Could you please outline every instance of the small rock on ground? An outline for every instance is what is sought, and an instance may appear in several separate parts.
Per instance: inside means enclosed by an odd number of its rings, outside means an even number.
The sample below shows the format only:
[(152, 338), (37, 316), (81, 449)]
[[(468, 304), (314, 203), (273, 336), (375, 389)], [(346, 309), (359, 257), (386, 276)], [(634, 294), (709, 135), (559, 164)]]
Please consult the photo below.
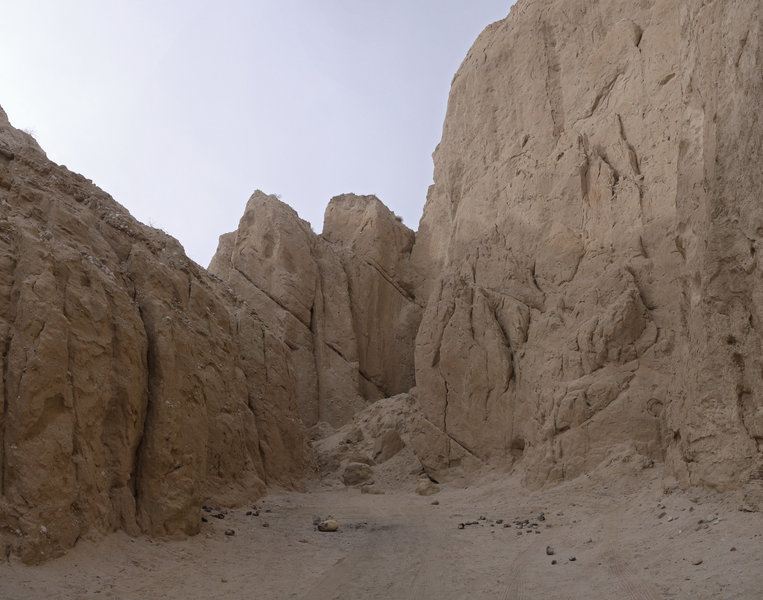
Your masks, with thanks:
[(338, 523), (335, 519), (329, 518), (319, 523), (317, 526), (318, 531), (325, 532), (336, 532), (339, 528)]

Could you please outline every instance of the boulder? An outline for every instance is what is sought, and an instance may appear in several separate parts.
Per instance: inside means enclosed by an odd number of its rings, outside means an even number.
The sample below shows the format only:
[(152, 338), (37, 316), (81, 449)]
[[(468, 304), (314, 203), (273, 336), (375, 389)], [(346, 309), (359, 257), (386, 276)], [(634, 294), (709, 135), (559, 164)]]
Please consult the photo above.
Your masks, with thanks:
[(423, 496), (428, 496), (436, 494), (440, 492), (440, 487), (429, 479), (421, 479), (418, 483), (416, 489), (416, 494)]
[(391, 458), (404, 448), (405, 444), (396, 429), (385, 429), (377, 439), (374, 446), (374, 458), (376, 462), (380, 464), (385, 462)]
[(345, 467), (342, 478), (346, 486), (354, 486), (368, 482), (374, 474), (370, 466), (364, 463), (351, 462)]

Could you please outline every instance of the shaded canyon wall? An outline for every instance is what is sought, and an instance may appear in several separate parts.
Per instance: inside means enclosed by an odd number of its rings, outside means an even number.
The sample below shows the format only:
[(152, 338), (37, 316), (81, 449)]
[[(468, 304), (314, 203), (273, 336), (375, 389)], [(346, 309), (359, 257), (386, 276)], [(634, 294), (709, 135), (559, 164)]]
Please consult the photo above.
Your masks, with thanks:
[(266, 484), (302, 485), (305, 465), (305, 435), (298, 416), (293, 373), (287, 348), (249, 306), (185, 256), (180, 244), (162, 232), (142, 225), (90, 181), (50, 162), (32, 138), (11, 127), (0, 109), (0, 341), (3, 384), (0, 388), (0, 540), (6, 552), (15, 551), (31, 562), (57, 555), (88, 531), (117, 529), (160, 535), (195, 534), (199, 529), (202, 500), (234, 504), (263, 495)]

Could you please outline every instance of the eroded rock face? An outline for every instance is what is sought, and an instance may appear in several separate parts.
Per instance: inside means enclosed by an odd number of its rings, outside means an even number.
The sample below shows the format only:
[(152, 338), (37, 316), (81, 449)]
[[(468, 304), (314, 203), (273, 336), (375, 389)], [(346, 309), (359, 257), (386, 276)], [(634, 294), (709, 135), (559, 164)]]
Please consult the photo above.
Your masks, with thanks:
[[(423, 471), (422, 456), (426, 460), (429, 456), (420, 453), (412, 444), (421, 440), (414, 426), (420, 420), (417, 401), (409, 393), (400, 395), (371, 402), (349, 422), (336, 430), (325, 424), (314, 428), (314, 449), (317, 466), (321, 476), (321, 487), (336, 488), (374, 482), (379, 490), (404, 488), (415, 482)], [(367, 490), (363, 493), (379, 493), (373, 490)]]
[(435, 175), (412, 254), (412, 269), (417, 275), (416, 298), (427, 304), (416, 343), (416, 382), (427, 422), (419, 428), (430, 442), (430, 474), (469, 458), (507, 465), (521, 457), (531, 486), (578, 475), (599, 463), (614, 446), (626, 442), (646, 457), (663, 459), (684, 485), (736, 486), (760, 466), (760, 417), (763, 412), (761, 353), (761, 298), (763, 286), (759, 256), (763, 218), (761, 159), (760, 1), (723, 3), (602, 0), (517, 2), (508, 18), (485, 29), (454, 78), (442, 140), (434, 155)]
[(165, 535), (194, 534), (199, 529), (202, 500), (231, 504), (262, 496), (266, 484), (299, 485), (304, 475), (303, 429), (298, 420), (288, 351), (253, 310), (186, 257), (180, 244), (162, 232), (143, 226), (90, 181), (50, 162), (32, 138), (12, 128), (0, 109), (0, 335), (4, 386), (0, 387), (0, 537), (4, 546), (31, 563), (60, 554), (89, 529)]
[(475, 472), (485, 463), (509, 468), (520, 460), (528, 485), (539, 486), (590, 471), (610, 455), (621, 461), (637, 453), (645, 467), (660, 459), (680, 484), (732, 488), (763, 473), (763, 273), (760, 256), (763, 235), (760, 0), (599, 0), (520, 0), (506, 19), (485, 29), (454, 78), (442, 140), (435, 154), (435, 179), (416, 235), (373, 196), (340, 195), (329, 204), (321, 236), (277, 198), (255, 191), (235, 232), (223, 235), (208, 273), (187, 259), (175, 239), (138, 223), (91, 182), (49, 162), (32, 138), (12, 128), (0, 109), (0, 497), (0, 544), (32, 562), (58, 554), (91, 528), (176, 536), (198, 532), (202, 500), (233, 504), (258, 497), (268, 484), (298, 486), (305, 471), (304, 425), (313, 428), (316, 463), (331, 485), (371, 480), (399, 486), (401, 474), (442, 482)]
[(332, 199), (327, 208), (323, 235), (316, 235), (294, 210), (276, 198), (256, 191), (250, 199), (237, 231), (221, 236), (219, 248), (208, 270), (230, 284), (247, 303), (252, 304), (291, 349), (301, 417), (308, 428), (321, 421), (337, 426), (347, 423), (369, 401), (408, 391), (414, 384), (413, 354), (415, 337), (422, 311), (413, 299), (408, 282), (408, 263), (415, 236), (376, 197), (347, 195)]

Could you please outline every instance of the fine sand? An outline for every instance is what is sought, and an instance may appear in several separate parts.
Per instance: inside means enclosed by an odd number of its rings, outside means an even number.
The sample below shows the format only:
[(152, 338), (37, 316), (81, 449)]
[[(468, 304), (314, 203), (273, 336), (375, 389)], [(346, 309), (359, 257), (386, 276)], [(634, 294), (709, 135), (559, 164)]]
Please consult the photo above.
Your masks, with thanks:
[[(105, 598), (230, 599), (520, 599), (753, 599), (763, 597), (763, 514), (740, 511), (741, 493), (722, 496), (706, 490), (666, 491), (659, 467), (642, 470), (628, 463), (617, 463), (573, 481), (539, 492), (527, 492), (513, 476), (489, 474), (467, 489), (443, 486), (440, 493), (426, 498), (415, 494), (412, 487), (379, 495), (361, 494), (358, 489), (273, 494), (253, 505), (225, 512), (222, 520), (207, 512), (200, 536), (180, 541), (133, 539), (122, 533), (80, 541), (66, 556), (32, 568), (13, 561), (0, 566), (0, 599), (56, 598), (63, 599)], [(320, 533), (313, 526), (314, 517), (333, 515), (342, 529), (336, 533)]]

